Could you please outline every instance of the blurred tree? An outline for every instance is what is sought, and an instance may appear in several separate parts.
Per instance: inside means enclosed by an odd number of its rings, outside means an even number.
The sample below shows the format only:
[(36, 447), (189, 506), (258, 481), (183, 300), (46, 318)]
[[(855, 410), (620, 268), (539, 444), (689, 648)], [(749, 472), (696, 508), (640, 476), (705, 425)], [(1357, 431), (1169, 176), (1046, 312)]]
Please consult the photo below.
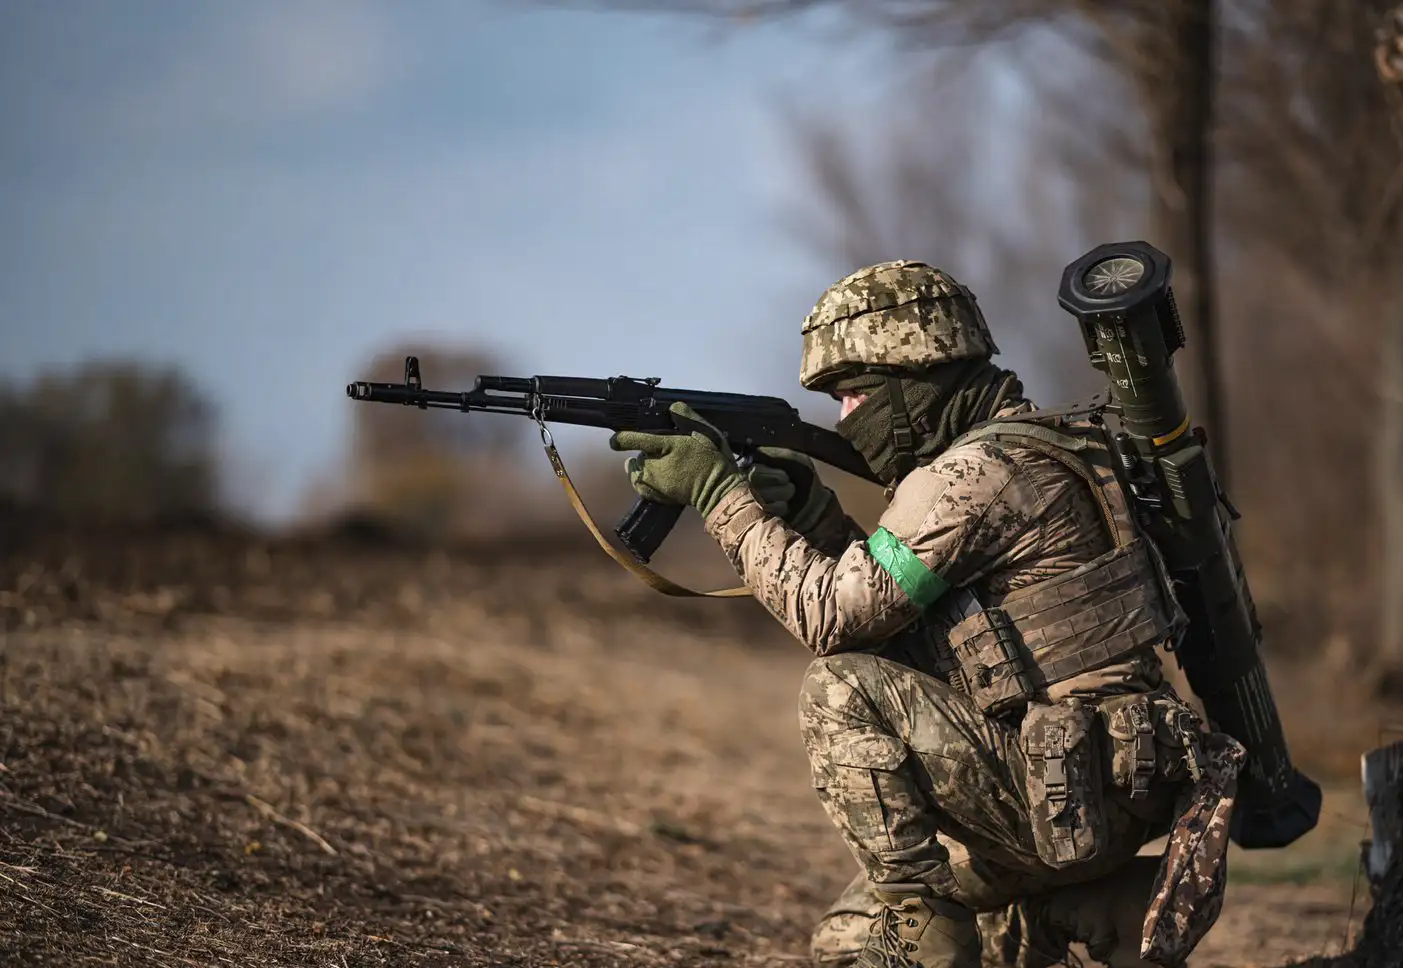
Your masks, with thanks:
[[(740, 24), (817, 7), (844, 6), (856, 22), (886, 31), (903, 49), (927, 52), (978, 47), (1034, 27), (1058, 32), (1111, 67), (1127, 83), (1124, 93), (1144, 131), (1143, 154), (1150, 177), (1151, 241), (1169, 253), (1176, 263), (1176, 295), (1190, 335), (1181, 370), (1199, 419), (1213, 432), (1209, 443), (1221, 476), (1228, 478), (1227, 435), (1212, 258), (1212, 160), (1210, 151), (1216, 84), (1216, 0), (841, 0), (671, 0), (650, 4), (624, 0), (614, 5), (657, 8), (721, 16)], [(1098, 134), (1075, 109), (1083, 98), (1094, 99), (1099, 92), (1083, 88), (1068, 102), (1063, 121), (1076, 124), (1083, 139), (1094, 140)], [(927, 108), (952, 104), (948, 97), (928, 102)], [(939, 123), (933, 112), (924, 119), (931, 128)]]
[[(1391, 285), (1394, 304), (1386, 322), (1383, 346), (1383, 382), (1378, 482), (1382, 505), (1384, 554), (1381, 629), (1384, 656), (1394, 672), (1403, 671), (1403, 265), (1393, 265)], [(1388, 10), (1378, 27), (1374, 61), (1391, 108), (1393, 138), (1403, 136), (1403, 4)]]
[(29, 388), (0, 388), (0, 492), (20, 504), (64, 514), (127, 520), (149, 520), (217, 511), (218, 499), (214, 408), (177, 369), (132, 362), (91, 362), (70, 371), (43, 373)]
[[(419, 539), (442, 539), (456, 534), (493, 532), (518, 523), (525, 509), (519, 465), (513, 453), (529, 428), (521, 419), (488, 414), (468, 415), (445, 409), (420, 411), (416, 408), (355, 403), (350, 475), (352, 501), (364, 510), (385, 518), (395, 529)], [(375, 356), (361, 378), (374, 382), (402, 382), (405, 356), (418, 356), (425, 386), (434, 389), (471, 389), (477, 375), (502, 373), (499, 362), (484, 352), (420, 344), (407, 344)]]
[(1391, 112), (1373, 67), (1374, 33), (1383, 3), (1338, 4), (1330, 0), (1277, 0), (1225, 4), (1219, 152), (1222, 191), (1220, 271), (1225, 309), (1233, 322), (1226, 349), (1235, 366), (1236, 460), (1253, 471), (1239, 486), (1241, 500), (1254, 509), (1247, 522), (1257, 575), (1277, 586), (1263, 595), (1277, 619), (1266, 623), (1317, 647), (1339, 638), (1362, 665), (1380, 638), (1378, 603), (1393, 594), (1381, 581), (1383, 541), (1380, 514), (1388, 495), (1370, 466), (1381, 456), (1382, 346), (1392, 300), (1390, 285), (1400, 234), (1401, 146), (1390, 134)]
[[(1019, 342), (1032, 363), (1022, 374), (1044, 404), (1100, 389), (1072, 320), (1056, 306), (1055, 295), (1062, 270), (1070, 258), (1106, 240), (1142, 234), (1147, 192), (1134, 174), (1140, 155), (1134, 141), (1112, 139), (1110, 119), (1120, 117), (1117, 78), (1047, 36), (1025, 59), (1029, 90), (1038, 91), (1037, 103), (1020, 116), (1016, 141), (992, 136), (985, 119), (998, 108), (990, 93), (1003, 63), (983, 61), (971, 50), (952, 50), (917, 77), (903, 83), (890, 115), (861, 119), (789, 111), (807, 193), (785, 216), (794, 236), (834, 267), (835, 275), (886, 259), (921, 257), (945, 267), (974, 290), (1005, 348)], [(990, 185), (988, 160), (997, 156), (1003, 171), (997, 185)], [(1067, 125), (1065, 106), (1075, 99), (1081, 124)], [(1098, 140), (1085, 138), (1085, 127), (1108, 132)]]
[[(1015, 144), (992, 136), (985, 119), (994, 111), (992, 72), (1002, 68), (970, 50), (956, 48), (896, 87), (900, 94), (885, 116), (786, 109), (802, 174), (800, 199), (782, 214), (792, 236), (832, 268), (834, 279), (858, 266), (899, 258), (921, 258), (948, 269), (974, 290), (1005, 351), (1016, 344), (1027, 364), (1019, 370), (1034, 399), (1048, 405), (1087, 395), (1101, 386), (1070, 319), (1054, 303), (1060, 272), (1069, 258), (1108, 238), (1138, 237), (1145, 207), (1143, 188), (1124, 168), (1107, 167), (1102, 157), (1108, 144), (1092, 144), (1053, 111), (1030, 110)], [(1116, 110), (1116, 79), (1098, 64), (1051, 55), (1025, 59), (1051, 66), (1030, 85), (1049, 99), (1083, 89), (1080, 111), (1087, 124), (1105, 125), (1104, 113)], [(879, 488), (827, 469), (823, 478), (837, 491), (845, 509), (866, 527), (874, 527), (886, 505)], [(989, 186), (986, 159), (997, 155), (1006, 170), (998, 186)], [(1114, 150), (1133, 153), (1134, 145), (1121, 143)]]

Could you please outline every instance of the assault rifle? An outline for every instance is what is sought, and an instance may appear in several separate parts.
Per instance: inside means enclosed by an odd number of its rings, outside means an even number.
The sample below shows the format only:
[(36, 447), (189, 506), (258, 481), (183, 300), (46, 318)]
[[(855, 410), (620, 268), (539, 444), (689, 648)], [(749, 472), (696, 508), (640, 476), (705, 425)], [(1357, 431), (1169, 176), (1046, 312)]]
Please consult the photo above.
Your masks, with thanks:
[[(722, 432), (737, 458), (748, 462), (755, 449), (763, 446), (787, 448), (864, 479), (878, 481), (860, 454), (834, 431), (808, 424), (787, 401), (774, 397), (660, 387), (660, 378), (637, 379), (623, 376), (608, 378), (479, 376), (472, 391), (433, 391), (423, 387), (417, 357), (406, 357), (404, 383), (353, 382), (347, 386), (347, 396), (357, 400), (471, 412), (506, 413), (530, 417), (538, 423), (557, 475), (565, 477), (545, 424), (558, 423), (669, 435), (690, 433), (689, 428), (676, 422), (668, 407), (682, 401)], [(639, 497), (614, 531), (621, 543), (639, 563), (647, 563), (673, 528), (683, 508)]]

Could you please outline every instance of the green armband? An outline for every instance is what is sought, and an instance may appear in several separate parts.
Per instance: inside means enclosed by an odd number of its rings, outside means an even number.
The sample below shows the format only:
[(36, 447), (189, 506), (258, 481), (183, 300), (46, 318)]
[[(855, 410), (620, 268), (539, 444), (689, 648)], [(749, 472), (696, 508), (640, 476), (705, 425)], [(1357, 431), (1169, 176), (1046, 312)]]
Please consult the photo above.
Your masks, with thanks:
[(867, 541), (867, 548), (872, 557), (892, 578), (914, 603), (923, 609), (934, 603), (949, 587), (948, 583), (925, 566), (911, 550), (884, 527), (879, 527)]

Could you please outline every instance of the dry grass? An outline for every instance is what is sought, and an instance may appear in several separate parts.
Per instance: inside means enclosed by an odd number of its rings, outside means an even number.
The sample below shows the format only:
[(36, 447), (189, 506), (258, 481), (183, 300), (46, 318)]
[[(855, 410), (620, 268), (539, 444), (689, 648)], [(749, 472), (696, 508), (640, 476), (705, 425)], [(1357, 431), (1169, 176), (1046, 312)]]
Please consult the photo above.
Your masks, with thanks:
[[(795, 691), (807, 657), (750, 603), (677, 603), (651, 596), (591, 552), (546, 563), (524, 550), (442, 552), (174, 536), (103, 544), (51, 535), (42, 547), (7, 561), (0, 703), (0, 963), (30, 965), (699, 965), (801, 963), (812, 923), (848, 878), (852, 862), (813, 799), (794, 719)], [(1201, 964), (1272, 964), (1337, 950), (1347, 931), (1348, 885), (1324, 867), (1287, 878), (1252, 874), (1240, 862), (1223, 919), (1203, 947)], [(1347, 823), (1324, 856), (1348, 843)]]
[[(69, 632), (26, 633), (8, 638), (0, 788), (0, 873), (15, 889), (0, 893), (1, 950), (32, 963), (73, 964), (82, 956), (111, 957), (119, 964), (324, 963), (613, 963), (627, 950), (630, 963), (698, 964), (726, 953), (761, 956), (775, 944), (801, 945), (809, 922), (846, 868), (816, 806), (803, 797), (804, 767), (796, 736), (774, 749), (749, 748), (734, 721), (743, 715), (766, 735), (781, 734), (791, 716), (794, 661), (780, 662), (708, 703), (702, 669), (730, 647), (675, 629), (664, 646), (692, 656), (666, 668), (646, 663), (584, 622), (536, 643), (466, 607), (455, 616), (456, 635), (264, 627), (214, 620), (175, 638)], [(795, 793), (782, 816), (768, 814), (766, 790), (778, 784)]]

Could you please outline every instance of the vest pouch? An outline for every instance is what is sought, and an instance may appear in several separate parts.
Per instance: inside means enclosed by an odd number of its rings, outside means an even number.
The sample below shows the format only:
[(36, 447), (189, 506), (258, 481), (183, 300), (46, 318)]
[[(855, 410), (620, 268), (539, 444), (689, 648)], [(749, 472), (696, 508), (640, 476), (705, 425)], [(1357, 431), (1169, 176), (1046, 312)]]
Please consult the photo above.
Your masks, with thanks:
[(961, 680), (974, 704), (988, 715), (996, 715), (1023, 707), (1037, 693), (1032, 678), (1033, 658), (1023, 646), (1017, 630), (1006, 613), (997, 607), (979, 610), (950, 629), (948, 641), (958, 663)]
[(1134, 694), (1111, 697), (1098, 704), (1110, 744), (1111, 782), (1135, 800), (1147, 797), (1154, 782), (1177, 784), (1189, 778), (1199, 779), (1201, 754), (1199, 739), (1203, 723), (1191, 707), (1171, 692), (1156, 694)]
[(1153, 703), (1150, 697), (1142, 693), (1113, 697), (1098, 704), (1109, 740), (1112, 785), (1127, 791), (1132, 801), (1148, 796), (1162, 759), (1158, 752)]
[(1055, 869), (1093, 859), (1106, 844), (1109, 834), (1105, 809), (1101, 756), (1096, 739), (1097, 709), (1072, 698), (1055, 704), (1030, 704), (1020, 727), (1020, 739), (1027, 766), (1027, 793), (1034, 846), (1041, 860)]
[(1174, 783), (1190, 780), (1196, 784), (1202, 779), (1204, 755), (1202, 740), (1205, 734), (1205, 724), (1196, 711), (1175, 694), (1155, 696), (1152, 703), (1157, 748), (1160, 759), (1157, 775), (1162, 779)]

